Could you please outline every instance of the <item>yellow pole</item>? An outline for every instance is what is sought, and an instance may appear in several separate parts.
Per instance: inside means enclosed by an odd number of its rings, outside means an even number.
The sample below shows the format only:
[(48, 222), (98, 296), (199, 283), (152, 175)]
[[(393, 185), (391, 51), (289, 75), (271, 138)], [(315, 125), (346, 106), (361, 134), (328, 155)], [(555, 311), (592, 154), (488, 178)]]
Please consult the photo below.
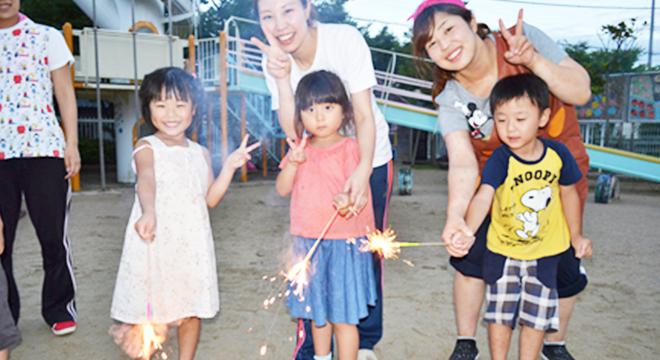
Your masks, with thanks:
[(227, 78), (228, 74), (227, 65), (227, 52), (228, 48), (227, 43), (227, 37), (225, 32), (221, 32), (219, 36), (220, 48), (220, 72), (219, 76), (220, 88), (220, 102), (221, 138), (222, 160), (224, 161), (228, 155), (228, 97)]
[[(247, 114), (245, 94), (244, 92), (240, 92), (240, 112), (241, 116), (240, 131), (241, 134), (240, 139), (242, 140), (246, 135), (246, 120)], [(243, 183), (247, 182), (248, 178), (247, 177), (247, 166), (245, 163), (241, 168), (241, 176), (240, 178)]]
[[(72, 27), (71, 23), (66, 22), (62, 27), (65, 41), (72, 54), (73, 52), (73, 34)], [(80, 191), (80, 172), (71, 178), (71, 185), (72, 191), (76, 192)], [(75, 73), (74, 64), (70, 68), (72, 82), (75, 86)], [(100, 133), (99, 136), (103, 136)]]

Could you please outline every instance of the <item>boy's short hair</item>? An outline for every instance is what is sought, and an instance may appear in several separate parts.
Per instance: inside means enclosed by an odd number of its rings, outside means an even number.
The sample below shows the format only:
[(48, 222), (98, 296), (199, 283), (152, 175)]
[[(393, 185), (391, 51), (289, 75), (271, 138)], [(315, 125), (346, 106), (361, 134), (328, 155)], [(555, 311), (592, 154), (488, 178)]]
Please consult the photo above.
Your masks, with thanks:
[(490, 96), (490, 103), (491, 113), (494, 114), (497, 108), (504, 103), (512, 100), (521, 98), (526, 96), (541, 112), (549, 107), (549, 99), (550, 95), (548, 86), (541, 78), (531, 73), (521, 74), (509, 76), (501, 79), (495, 84)]
[(205, 115), (204, 106), (204, 91), (198, 80), (182, 69), (175, 67), (165, 67), (156, 70), (146, 75), (140, 87), (139, 92), (140, 107), (142, 115), (146, 123), (153, 127), (149, 105), (153, 101), (162, 100), (162, 93), (165, 92), (166, 98), (173, 97), (178, 100), (191, 101), (194, 113), (193, 124), (195, 124)]

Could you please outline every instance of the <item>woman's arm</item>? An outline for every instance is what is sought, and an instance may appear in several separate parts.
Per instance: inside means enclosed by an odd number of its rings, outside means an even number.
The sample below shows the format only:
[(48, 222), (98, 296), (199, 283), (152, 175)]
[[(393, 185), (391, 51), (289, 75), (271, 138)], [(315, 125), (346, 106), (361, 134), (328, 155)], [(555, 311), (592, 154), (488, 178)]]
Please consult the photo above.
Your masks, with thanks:
[(579, 64), (568, 56), (557, 64), (556, 64), (544, 57), (540, 53), (536, 53), (533, 60), (528, 67), (535, 74), (544, 80), (548, 85), (550, 92), (562, 101), (569, 104), (580, 105), (584, 104), (589, 101), (591, 97), (590, 78), (586, 70)]
[(79, 172), (81, 162), (78, 147), (77, 118), (77, 106), (69, 66), (63, 66), (51, 72), (51, 76), (53, 83), (53, 88), (60, 112), (62, 125), (64, 131), (66, 143), (64, 154), (64, 158), (67, 174), (65, 178), (69, 178), (75, 175)]
[(468, 133), (464, 131), (453, 131), (444, 136), (444, 140), (447, 147), (449, 163), (448, 184), (448, 201), (446, 213), (446, 222), (442, 234), (442, 238), (446, 245), (449, 253), (453, 256), (464, 256), (464, 251), (454, 247), (451, 240), (455, 233), (462, 232), (469, 236), (474, 235), (467, 225), (464, 218), (473, 195), (477, 186), (477, 180), (479, 175), (478, 168), (478, 164)]
[(276, 79), (277, 89), (278, 87), (279, 104), (278, 111), (277, 109), (279, 123), (282, 129), (288, 138), (299, 139), (295, 129), (295, 103), (294, 92), (288, 77)]
[[(569, 57), (565, 58), (557, 63), (550, 60), (538, 52), (525, 35), (523, 29), (523, 10), (520, 8), (516, 25), (513, 33), (505, 27), (503, 21), (499, 20), (500, 31), (508, 45), (508, 51), (505, 52), (504, 57), (509, 63), (522, 65), (528, 68), (547, 83), (552, 94), (565, 103), (580, 105), (586, 103), (591, 98), (590, 81), (588, 73), (583, 67)], [(543, 37), (547, 36), (541, 33)]]
[(360, 210), (368, 203), (368, 196), (369, 182), (373, 166), (373, 161), (376, 136), (375, 121), (372, 109), (371, 98), (371, 88), (352, 94), (351, 101), (354, 109), (354, 113), (357, 135), (357, 139), (360, 151), (360, 163), (356, 169), (346, 182), (343, 191), (349, 193), (351, 203), (355, 204), (356, 209)]

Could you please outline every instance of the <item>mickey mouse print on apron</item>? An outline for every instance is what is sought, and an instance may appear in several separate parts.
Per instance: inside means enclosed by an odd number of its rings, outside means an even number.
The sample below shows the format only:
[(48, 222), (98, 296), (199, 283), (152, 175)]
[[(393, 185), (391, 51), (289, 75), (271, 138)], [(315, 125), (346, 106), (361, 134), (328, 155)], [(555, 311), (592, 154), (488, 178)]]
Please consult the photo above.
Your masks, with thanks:
[(489, 137), (493, 129), (492, 116), (488, 115), (483, 111), (473, 102), (465, 104), (459, 101), (455, 101), (453, 106), (464, 114), (470, 130), (470, 136), (474, 139), (485, 139)]

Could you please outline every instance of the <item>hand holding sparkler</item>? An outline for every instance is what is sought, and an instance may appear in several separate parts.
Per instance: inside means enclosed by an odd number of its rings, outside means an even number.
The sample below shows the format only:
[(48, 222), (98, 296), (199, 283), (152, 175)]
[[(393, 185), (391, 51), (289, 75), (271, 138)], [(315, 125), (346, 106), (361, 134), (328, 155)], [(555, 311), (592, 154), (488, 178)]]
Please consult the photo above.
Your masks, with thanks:
[(461, 257), (466, 255), (473, 245), (475, 241), (475, 236), (467, 234), (462, 231), (458, 231), (452, 235), (451, 240), (452, 248), (459, 251), (461, 255)]
[(156, 217), (154, 211), (148, 211), (143, 213), (141, 217), (135, 223), (134, 227), (140, 238), (146, 241), (150, 242), (155, 239), (156, 221)]
[(351, 203), (349, 194), (345, 192), (340, 192), (334, 196), (333, 201), (333, 205), (341, 217), (349, 218), (353, 216), (357, 216), (357, 211), (355, 208), (353, 203)]

